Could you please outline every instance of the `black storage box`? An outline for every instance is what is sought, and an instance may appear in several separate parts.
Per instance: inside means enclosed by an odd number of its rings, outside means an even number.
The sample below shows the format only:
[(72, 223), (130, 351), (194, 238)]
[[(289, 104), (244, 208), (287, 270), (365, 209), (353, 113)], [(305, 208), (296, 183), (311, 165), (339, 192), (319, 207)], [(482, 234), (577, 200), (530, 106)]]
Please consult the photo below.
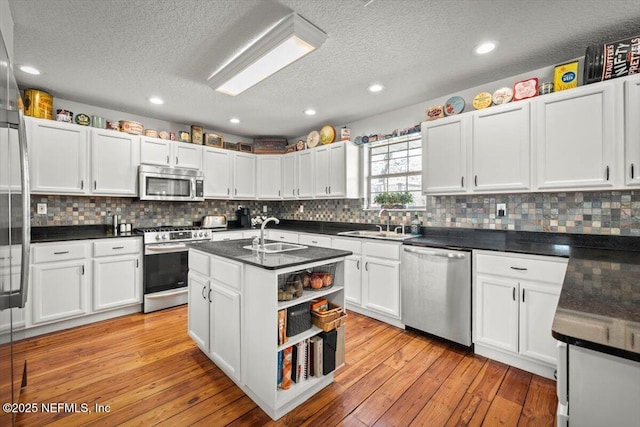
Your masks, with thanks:
[(326, 332), (322, 332), (318, 335), (323, 339), (323, 375), (326, 375), (331, 372), (335, 370), (335, 365), (337, 342), (337, 332), (334, 328), (333, 330)]
[(310, 306), (310, 302), (306, 302), (287, 308), (287, 316), (286, 333), (287, 337), (291, 337), (301, 333), (311, 328), (312, 324)]

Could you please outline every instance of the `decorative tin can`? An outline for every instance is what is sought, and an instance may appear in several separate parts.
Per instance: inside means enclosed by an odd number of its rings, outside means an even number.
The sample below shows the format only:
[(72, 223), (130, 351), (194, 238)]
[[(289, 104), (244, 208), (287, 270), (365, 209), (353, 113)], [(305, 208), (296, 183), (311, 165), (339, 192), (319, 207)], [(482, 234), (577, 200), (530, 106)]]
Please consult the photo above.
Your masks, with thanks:
[(156, 130), (152, 129), (145, 129), (145, 133), (144, 131), (145, 136), (149, 137), (158, 138), (159, 136), (158, 132)]
[(628, 39), (624, 39), (599, 45), (590, 46), (586, 49), (583, 74), (583, 84), (587, 84), (619, 77), (635, 74), (640, 72), (640, 36), (636, 36)]
[(25, 115), (33, 117), (53, 120), (53, 97), (47, 92), (35, 89), (25, 89), (24, 93), (25, 105)]
[(208, 146), (223, 148), (224, 146), (224, 139), (222, 135), (215, 134), (211, 133), (208, 133), (204, 134), (204, 144)]
[(537, 96), (538, 94), (538, 78), (534, 77), (526, 80), (519, 81), (514, 84), (513, 97), (513, 101), (516, 101)]
[(144, 130), (144, 126), (140, 123), (138, 122), (121, 120), (119, 123), (120, 125), (120, 130), (123, 132), (135, 135), (139, 135), (143, 134)]
[(436, 119), (444, 117), (444, 107), (440, 105), (436, 106), (433, 106), (427, 109), (426, 114), (426, 120), (429, 121), (436, 120)]
[(174, 132), (169, 132), (169, 140), (175, 141), (176, 139), (176, 133)]
[(203, 129), (201, 126), (191, 125), (191, 142), (195, 144), (198, 144), (202, 145), (203, 143)]
[(57, 112), (56, 116), (56, 120), (59, 121), (68, 123), (72, 123), (73, 121), (73, 112), (71, 112), (67, 110), (62, 109), (58, 109)]
[(107, 129), (119, 131), (120, 129), (119, 122), (115, 121), (107, 120), (106, 123), (106, 127)]
[(574, 88), (578, 86), (578, 61), (574, 61), (569, 63), (559, 65), (554, 68), (554, 88), (556, 92), (560, 91)]
[(482, 109), (487, 108), (492, 105), (492, 100), (493, 102), (492, 95), (488, 92), (480, 92), (473, 98), (472, 103), (473, 107), (477, 110), (478, 109)]
[(504, 87), (495, 91), (493, 95), (493, 101), (494, 105), (499, 105), (507, 103), (512, 101), (513, 95), (513, 90), (508, 87)]
[(190, 142), (190, 136), (189, 132), (183, 131), (179, 131), (178, 134), (178, 141), (183, 142)]
[(346, 141), (350, 140), (350, 128), (346, 127), (342, 127), (340, 130), (340, 140), (342, 141)]
[(89, 126), (91, 122), (91, 118), (86, 114), (82, 113), (78, 113), (80, 114), (77, 114), (74, 120), (76, 124), (84, 126)]
[(465, 105), (465, 102), (463, 98), (459, 96), (453, 96), (446, 101), (444, 108), (444, 113), (448, 116), (461, 113), (464, 109)]
[(553, 83), (551, 82), (546, 82), (541, 84), (540, 83), (538, 93), (539, 95), (543, 95), (548, 94), (553, 92)]

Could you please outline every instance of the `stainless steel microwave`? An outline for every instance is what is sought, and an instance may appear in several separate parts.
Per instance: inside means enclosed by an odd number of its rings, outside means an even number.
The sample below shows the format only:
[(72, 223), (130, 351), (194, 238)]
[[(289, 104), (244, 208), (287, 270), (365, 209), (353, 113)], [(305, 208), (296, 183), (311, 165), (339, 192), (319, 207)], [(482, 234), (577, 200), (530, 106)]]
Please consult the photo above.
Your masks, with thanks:
[(146, 165), (141, 165), (139, 168), (139, 196), (140, 200), (183, 201), (204, 201), (203, 187), (204, 177), (202, 171), (188, 169), (170, 168)]

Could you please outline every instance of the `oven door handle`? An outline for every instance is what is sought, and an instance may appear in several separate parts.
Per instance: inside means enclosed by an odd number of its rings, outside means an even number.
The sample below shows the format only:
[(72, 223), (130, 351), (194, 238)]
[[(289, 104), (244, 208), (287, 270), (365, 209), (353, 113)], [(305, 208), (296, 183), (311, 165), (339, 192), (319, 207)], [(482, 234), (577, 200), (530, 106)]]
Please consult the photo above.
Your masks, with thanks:
[(189, 248), (184, 244), (176, 244), (174, 245), (157, 245), (159, 246), (151, 245), (147, 245), (145, 249), (145, 253), (167, 253), (185, 251)]
[(172, 292), (153, 294), (149, 294), (145, 295), (146, 298), (151, 300), (156, 299), (160, 299), (173, 296), (181, 295), (186, 293), (189, 291), (186, 289), (180, 289), (180, 290)]

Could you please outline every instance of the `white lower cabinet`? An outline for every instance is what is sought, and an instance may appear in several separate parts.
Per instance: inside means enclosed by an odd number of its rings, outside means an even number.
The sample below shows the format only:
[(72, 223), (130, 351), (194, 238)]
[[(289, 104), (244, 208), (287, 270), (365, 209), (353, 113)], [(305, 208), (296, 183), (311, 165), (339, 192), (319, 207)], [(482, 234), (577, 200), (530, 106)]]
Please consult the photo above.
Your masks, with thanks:
[(100, 311), (142, 302), (142, 265), (142, 242), (138, 239), (126, 239), (111, 239), (94, 243), (93, 276), (93, 311)]
[(209, 296), (209, 279), (194, 272), (190, 265), (190, 271), (188, 277), (188, 334), (204, 352), (209, 352), (209, 313), (210, 309)]
[(476, 353), (498, 360), (547, 377), (552, 377), (557, 362), (556, 349), (556, 342), (551, 333), (552, 324), (563, 281), (567, 260), (563, 258), (487, 253), (480, 251), (474, 251), (475, 274), (474, 279), (474, 340)]
[(345, 299), (349, 308), (357, 307), (361, 307), (362, 301), (362, 270), (363, 266), (362, 261), (362, 239), (334, 238), (332, 241), (332, 248), (337, 249), (351, 251), (353, 254), (347, 257), (344, 264), (345, 268)]
[(310, 234), (304, 233), (300, 233), (298, 237), (298, 243), (305, 245), (323, 247), (328, 248), (332, 248), (331, 237), (324, 235)]
[[(363, 285), (363, 304), (365, 308), (376, 311), (395, 318), (400, 318), (400, 298), (399, 275), (400, 262), (365, 256), (364, 260)], [(365, 245), (365, 254), (366, 252), (366, 243)]]
[[(240, 378), (240, 341), (241, 333), (240, 329), (241, 323), (241, 300), (240, 293), (216, 282), (213, 279), (210, 283), (210, 309), (209, 316), (210, 346), (209, 350), (212, 358), (229, 376), (238, 381)], [(215, 270), (212, 274), (216, 275)]]

